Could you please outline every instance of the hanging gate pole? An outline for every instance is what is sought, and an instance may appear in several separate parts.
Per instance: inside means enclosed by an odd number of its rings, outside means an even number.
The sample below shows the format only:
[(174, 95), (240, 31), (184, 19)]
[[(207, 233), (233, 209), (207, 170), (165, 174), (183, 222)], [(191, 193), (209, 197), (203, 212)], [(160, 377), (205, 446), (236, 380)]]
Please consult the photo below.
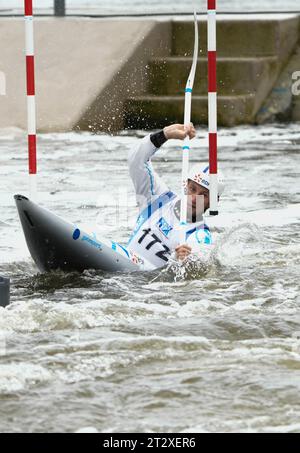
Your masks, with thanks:
[(37, 189), (37, 183), (36, 179), (37, 171), (36, 142), (36, 112), (35, 89), (35, 80), (34, 57), (34, 43), (33, 20), (33, 13), (32, 0), (24, 0), (25, 18), (26, 51), (26, 68), (27, 90), (27, 112), (28, 134), (28, 146), (29, 168), (29, 173), (30, 195), (32, 199), (36, 199)]
[(210, 201), (209, 215), (218, 215), (218, 185), (217, 162), (217, 85), (216, 64), (217, 60), (216, 45), (216, 0), (208, 0), (207, 7), (208, 5), (207, 18), (208, 22), (207, 27), (207, 40), (208, 48), (207, 52), (208, 56), (208, 118), (209, 140), (209, 175), (210, 189), (209, 193)]

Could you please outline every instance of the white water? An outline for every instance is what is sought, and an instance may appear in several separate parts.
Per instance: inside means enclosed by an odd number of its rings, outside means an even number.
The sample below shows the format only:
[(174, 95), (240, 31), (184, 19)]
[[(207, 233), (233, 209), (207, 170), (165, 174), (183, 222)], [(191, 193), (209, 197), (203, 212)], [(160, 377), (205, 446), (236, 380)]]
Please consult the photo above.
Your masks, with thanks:
[[(12, 277), (11, 306), (0, 311), (0, 430), (9, 432), (76, 431), (86, 427), (105, 432), (151, 431), (166, 432), (299, 432), (300, 400), (300, 325), (299, 302), (300, 244), (299, 238), (300, 206), (299, 176), (300, 170), (300, 124), (262, 126), (220, 130), (220, 162), (227, 177), (227, 187), (220, 204), (220, 217), (207, 220), (213, 227), (214, 246), (208, 255), (185, 266), (174, 265), (160, 273), (111, 275), (93, 271), (83, 273), (39, 275), (29, 256), (13, 201), (13, 193), (27, 193), (27, 158), (25, 133), (15, 129), (0, 131), (0, 197), (2, 209), (0, 216), (0, 273)], [(126, 159), (128, 152), (143, 133), (123, 133), (115, 137), (85, 133), (43, 134), (39, 137), (39, 186), (41, 203), (69, 221), (100, 222), (104, 233), (118, 240), (126, 240), (137, 214), (133, 189), (128, 174)], [(166, 144), (157, 156), (155, 166), (173, 190), (179, 189), (180, 145), (175, 142)], [(194, 141), (191, 160), (206, 159), (207, 134), (202, 128)], [(116, 201), (120, 206), (116, 217)]]

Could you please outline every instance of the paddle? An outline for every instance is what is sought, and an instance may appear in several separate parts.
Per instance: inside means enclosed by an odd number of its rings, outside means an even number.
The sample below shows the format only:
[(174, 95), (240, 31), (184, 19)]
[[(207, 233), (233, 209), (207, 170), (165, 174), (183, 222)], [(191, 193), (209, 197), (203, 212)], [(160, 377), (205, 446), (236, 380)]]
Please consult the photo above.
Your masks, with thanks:
[[(184, 140), (182, 148), (183, 151), (182, 156), (182, 181), (181, 204), (180, 216), (181, 234), (181, 243), (183, 244), (185, 241), (185, 231), (183, 227), (187, 222), (187, 182), (189, 166), (189, 160), (190, 140), (188, 135)], [(184, 125), (189, 127), (191, 119), (191, 111), (192, 93), (194, 82), (195, 76), (198, 57), (198, 27), (196, 11), (194, 11), (194, 18), (195, 32), (194, 47), (193, 60), (190, 72), (187, 81), (185, 91), (184, 119)]]

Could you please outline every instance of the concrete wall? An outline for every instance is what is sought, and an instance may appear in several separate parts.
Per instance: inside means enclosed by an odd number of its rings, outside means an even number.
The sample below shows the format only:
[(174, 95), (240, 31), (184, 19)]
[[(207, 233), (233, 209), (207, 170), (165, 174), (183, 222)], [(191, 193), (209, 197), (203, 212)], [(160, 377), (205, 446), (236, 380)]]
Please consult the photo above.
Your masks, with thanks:
[[(299, 14), (265, 14), (263, 15), (218, 15), (217, 28), (217, 50), (218, 54), (217, 73), (218, 96), (217, 101), (218, 124), (222, 126), (255, 123), (256, 115), (275, 83), (282, 68), (287, 62), (299, 39)], [(181, 122), (183, 117), (184, 89), (192, 61), (191, 56), (193, 51), (194, 25), (191, 19), (178, 18), (172, 22), (172, 51), (170, 57), (151, 59), (150, 64), (150, 77), (148, 91), (145, 95), (133, 96), (126, 104), (126, 126), (136, 128), (157, 128), (173, 122)], [(192, 115), (194, 125), (207, 124), (208, 119), (207, 102), (207, 29), (206, 16), (199, 18), (200, 48), (196, 78), (193, 92)]]
[[(123, 129), (125, 125), (125, 102), (129, 97), (142, 94), (147, 91), (150, 68), (148, 63), (151, 58), (157, 57), (168, 56), (171, 51), (171, 23), (168, 21), (160, 21), (156, 22), (147, 22), (147, 28), (144, 24), (143, 31), (143, 35), (138, 38), (135, 45), (131, 45), (130, 52), (120, 60), (118, 71), (111, 71), (111, 78), (104, 84), (100, 87), (94, 100), (88, 107), (83, 114), (79, 113), (75, 128), (84, 129), (91, 129), (97, 131), (114, 131)], [(107, 65), (109, 69), (109, 61)]]
[(262, 124), (277, 121), (281, 121), (300, 120), (299, 110), (300, 102), (300, 83), (297, 83), (298, 87), (292, 87), (295, 83), (294, 76), (297, 73), (299, 80), (300, 68), (300, 46), (298, 45), (288, 61), (284, 66), (280, 74), (269, 95), (256, 116), (256, 124)]
[[(127, 100), (143, 96), (147, 106), (149, 88), (154, 87), (149, 113), (157, 118), (158, 124), (175, 109), (180, 120), (182, 116), (183, 102), (182, 94), (173, 100), (161, 92), (165, 79), (163, 73), (157, 72), (161, 85), (153, 79), (153, 69), (159, 60), (167, 62), (174, 79), (171, 84), (165, 84), (165, 88), (174, 86), (176, 91), (190, 64), (186, 62), (186, 68), (175, 61), (177, 56), (187, 52), (193, 42), (193, 27), (189, 16), (188, 21), (159, 18), (143, 18), (110, 19), (90, 18), (35, 18), (37, 122), (39, 131), (64, 131), (76, 129), (112, 131), (122, 129), (128, 122)], [(298, 39), (299, 17), (290, 16), (281, 18), (275, 17), (259, 20), (255, 30), (248, 16), (224, 20), (219, 16), (218, 31), (219, 41), (220, 69), (223, 79), (227, 78), (227, 87), (237, 94), (226, 99), (219, 108), (220, 116), (229, 125), (248, 122), (271, 88), (274, 81), (274, 65), (279, 68), (288, 57)], [(0, 25), (0, 82), (5, 74), (6, 84), (6, 96), (1, 95), (3, 82), (0, 87), (0, 127), (16, 126), (26, 129), (26, 90), (24, 44), (24, 22), (22, 18), (0, 18)], [(195, 115), (203, 122), (207, 121), (207, 105), (203, 80), (205, 62), (202, 62), (202, 79), (196, 87), (199, 92), (194, 104)], [(203, 57), (206, 47), (206, 31), (202, 15), (200, 27), (200, 40)], [(248, 86), (250, 78), (255, 78), (256, 71), (260, 73), (260, 86), (256, 83), (252, 93)], [(239, 66), (232, 67), (228, 62), (228, 58), (235, 59), (241, 58)], [(137, 125), (134, 115), (140, 116), (138, 110), (132, 115), (132, 126)], [(261, 59), (256, 62), (250, 62), (254, 54)], [(247, 70), (246, 63), (252, 65), (254, 72)], [(229, 115), (229, 111), (238, 112), (238, 117)], [(226, 86), (222, 86), (224, 93), (226, 98)], [(279, 61), (274, 63), (274, 57)]]
[(290, 66), (292, 66), (293, 72), (292, 77), (293, 81), (292, 86), (292, 93), (293, 95), (292, 100), (291, 117), (292, 121), (300, 121), (300, 38), (297, 49), (293, 56), (291, 57)]
[[(35, 22), (36, 76), (37, 114), (37, 122), (39, 131), (65, 131), (81, 126), (86, 129), (94, 127), (105, 130), (122, 127), (122, 99), (137, 92), (143, 92), (145, 77), (144, 73), (149, 57), (168, 54), (170, 50), (170, 35), (167, 24), (162, 28), (162, 21), (126, 19), (117, 20), (70, 18), (37, 18)], [(16, 126), (26, 129), (26, 90), (24, 44), (24, 19), (2, 18), (0, 22), (0, 40), (1, 44), (0, 69), (6, 76), (6, 96), (0, 96), (0, 127)]]

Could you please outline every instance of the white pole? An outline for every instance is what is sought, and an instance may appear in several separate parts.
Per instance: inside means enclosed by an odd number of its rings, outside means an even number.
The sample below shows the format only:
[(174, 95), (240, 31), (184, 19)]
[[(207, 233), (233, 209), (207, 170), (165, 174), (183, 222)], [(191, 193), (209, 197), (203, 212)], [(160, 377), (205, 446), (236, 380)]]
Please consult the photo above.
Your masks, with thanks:
[[(197, 16), (194, 10), (194, 22), (195, 34), (194, 47), (193, 62), (186, 85), (185, 92), (184, 120), (184, 125), (189, 127), (191, 120), (191, 111), (192, 93), (194, 82), (197, 64), (198, 56), (198, 45), (199, 41), (198, 36), (198, 29)], [(187, 224), (187, 182), (189, 166), (189, 160), (190, 140), (188, 135), (184, 140), (182, 148), (182, 180), (181, 201), (180, 222), (181, 227)], [(182, 232), (181, 243), (185, 243), (185, 232), (182, 227)]]
[(27, 90), (27, 116), (28, 138), (29, 177), (29, 183), (30, 197), (35, 200), (37, 195), (37, 169), (36, 146), (36, 113), (35, 90), (35, 81), (34, 58), (34, 41), (33, 18), (33, 13), (32, 0), (24, 0), (25, 18), (26, 55), (26, 68)]
[(216, 0), (208, 0), (208, 22), (207, 26), (208, 56), (208, 119), (209, 141), (209, 183), (210, 188), (209, 193), (210, 204), (209, 213), (211, 215), (218, 215), (218, 185), (217, 162), (217, 87), (216, 64)]

